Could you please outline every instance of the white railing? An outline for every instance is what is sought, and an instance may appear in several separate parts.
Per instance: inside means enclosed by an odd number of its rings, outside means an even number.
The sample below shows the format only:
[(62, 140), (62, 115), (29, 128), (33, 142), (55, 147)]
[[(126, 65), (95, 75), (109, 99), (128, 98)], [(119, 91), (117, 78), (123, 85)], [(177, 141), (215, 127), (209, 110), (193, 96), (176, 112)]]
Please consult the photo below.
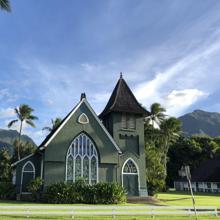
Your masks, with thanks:
[[(95, 216), (111, 216), (114, 218), (117, 216), (133, 216), (142, 215), (142, 216), (146, 215), (150, 216), (163, 215), (185, 215), (189, 216), (194, 215), (194, 211), (193, 207), (185, 206), (149, 206), (145, 205), (139, 206), (129, 206), (95, 205), (86, 205), (82, 206), (70, 205), (37, 205), (33, 206), (27, 205), (22, 205), (6, 206), (2, 205), (0, 208), (0, 215), (20, 215), (28, 217), (31, 215), (61, 215), (68, 215), (72, 217), (77, 216), (86, 216), (90, 215)], [(211, 206), (197, 206), (196, 209), (198, 215), (213, 215), (217, 216), (218, 212), (217, 207)]]

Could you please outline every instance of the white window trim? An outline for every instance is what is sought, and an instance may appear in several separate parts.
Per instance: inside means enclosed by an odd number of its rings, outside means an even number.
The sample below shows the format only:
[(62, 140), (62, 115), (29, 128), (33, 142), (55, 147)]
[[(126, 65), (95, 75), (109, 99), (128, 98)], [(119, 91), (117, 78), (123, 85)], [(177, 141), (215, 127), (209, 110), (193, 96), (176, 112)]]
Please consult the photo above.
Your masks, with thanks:
[[(73, 182), (75, 182), (75, 162), (77, 157), (79, 156), (81, 160), (81, 176), (83, 179), (83, 161), (84, 157), (88, 156), (90, 166), (89, 167), (89, 183), (90, 185), (92, 180), (91, 177), (91, 162), (92, 158), (95, 158), (96, 160), (96, 172), (97, 170), (96, 183), (100, 182), (99, 181), (99, 172), (98, 167), (99, 161), (97, 149), (94, 143), (88, 135), (83, 132), (81, 133), (75, 137), (67, 151), (66, 158), (66, 168), (65, 181), (68, 181), (67, 177), (68, 167), (68, 158), (70, 155), (73, 159)], [(77, 154), (75, 154), (75, 142), (78, 138), (78, 142), (80, 136), (85, 136), (86, 138), (86, 153), (84, 156), (83, 147), (82, 150), (82, 155), (79, 154), (79, 148)], [(90, 145), (96, 153), (94, 155), (94, 153), (90, 156), (87, 151), (87, 142), (88, 138), (90, 141)], [(74, 152), (73, 152), (70, 150), (71, 148), (74, 149)], [(68, 152), (70, 151), (71, 153)]]
[(11, 165), (13, 167), (24, 160), (34, 155), (33, 153), (17, 161)]
[[(138, 175), (138, 194), (140, 191), (140, 181), (139, 168), (136, 162), (130, 157), (126, 160), (125, 161), (122, 167), (121, 174), (122, 185), (124, 188), (123, 181), (123, 175)], [(130, 160), (134, 163), (135, 167), (136, 165), (137, 173), (127, 173), (123, 172), (124, 168), (124, 167), (129, 160)]]
[[(23, 165), (22, 169), (21, 178), (20, 193), (21, 194), (29, 194), (29, 192), (22, 192), (23, 178), (23, 174), (26, 173), (33, 173), (33, 179), (35, 179), (35, 168), (34, 164), (30, 161), (28, 161)], [(31, 164), (31, 165), (33, 169), (33, 171), (24, 171), (24, 169), (27, 164)]]
[[(79, 116), (78, 121), (80, 124), (88, 124), (89, 123), (89, 119), (87, 115), (84, 113), (83, 113)], [(86, 118), (86, 121), (85, 122), (81, 121), (81, 118), (84, 117)]]
[(15, 185), (16, 185), (16, 169), (14, 169), (12, 173), (12, 184)]

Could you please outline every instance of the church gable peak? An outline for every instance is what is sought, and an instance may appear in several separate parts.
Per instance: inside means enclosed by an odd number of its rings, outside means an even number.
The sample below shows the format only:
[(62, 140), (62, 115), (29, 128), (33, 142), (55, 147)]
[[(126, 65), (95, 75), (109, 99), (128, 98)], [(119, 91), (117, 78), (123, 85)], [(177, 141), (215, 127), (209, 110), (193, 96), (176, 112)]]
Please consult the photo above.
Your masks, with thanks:
[[(81, 109), (81, 107), (86, 106), (88, 110), (91, 114), (93, 118), (94, 118), (97, 125), (100, 126), (104, 133), (108, 138), (119, 154), (120, 153), (122, 152), (114, 140), (109, 133), (100, 120), (90, 105), (85, 97), (76, 105), (76, 106), (62, 121), (58, 127), (51, 132), (41, 144), (39, 147), (39, 150), (41, 150), (45, 149), (58, 134), (60, 131), (68, 122), (79, 109)], [(84, 112), (80, 114), (77, 120), (77, 122), (84, 125), (90, 123), (90, 119)]]

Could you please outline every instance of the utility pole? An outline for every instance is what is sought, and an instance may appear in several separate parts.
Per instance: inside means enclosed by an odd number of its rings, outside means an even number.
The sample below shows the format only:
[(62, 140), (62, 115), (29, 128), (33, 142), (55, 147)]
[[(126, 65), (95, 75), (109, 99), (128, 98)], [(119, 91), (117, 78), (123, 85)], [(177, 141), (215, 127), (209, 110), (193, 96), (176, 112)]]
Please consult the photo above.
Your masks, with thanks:
[(182, 166), (180, 172), (179, 170), (179, 175), (182, 177), (186, 177), (188, 182), (188, 185), (190, 190), (193, 206), (196, 220), (199, 220), (198, 217), (195, 204), (195, 200), (192, 187), (191, 181), (191, 177), (190, 170), (189, 166)]

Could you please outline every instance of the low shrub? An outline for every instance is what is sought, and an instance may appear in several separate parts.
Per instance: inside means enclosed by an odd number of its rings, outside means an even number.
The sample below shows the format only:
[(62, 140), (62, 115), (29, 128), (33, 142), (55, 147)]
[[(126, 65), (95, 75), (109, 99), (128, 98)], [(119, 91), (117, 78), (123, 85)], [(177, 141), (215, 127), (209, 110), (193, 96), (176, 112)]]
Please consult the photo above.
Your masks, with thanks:
[(57, 183), (53, 184), (47, 187), (46, 187), (44, 195), (45, 198), (48, 203), (63, 204), (85, 203), (90, 204), (115, 204), (122, 203), (126, 201), (126, 194), (124, 188), (120, 185), (116, 183), (99, 183), (92, 185), (87, 184), (84, 180), (79, 180), (74, 183), (63, 183), (65, 182)]
[(95, 192), (95, 203), (106, 204), (115, 204), (122, 203), (126, 201), (126, 194), (124, 188), (120, 185), (116, 183), (99, 183), (95, 185), (94, 184)]
[(16, 194), (15, 193), (15, 187), (12, 183), (8, 182), (0, 182), (0, 199), (14, 199)]
[(28, 191), (31, 192), (32, 196), (32, 199), (36, 201), (38, 201), (40, 198), (40, 192), (43, 182), (41, 178), (37, 177), (38, 178), (34, 179), (31, 181), (30, 182), (27, 187)]

